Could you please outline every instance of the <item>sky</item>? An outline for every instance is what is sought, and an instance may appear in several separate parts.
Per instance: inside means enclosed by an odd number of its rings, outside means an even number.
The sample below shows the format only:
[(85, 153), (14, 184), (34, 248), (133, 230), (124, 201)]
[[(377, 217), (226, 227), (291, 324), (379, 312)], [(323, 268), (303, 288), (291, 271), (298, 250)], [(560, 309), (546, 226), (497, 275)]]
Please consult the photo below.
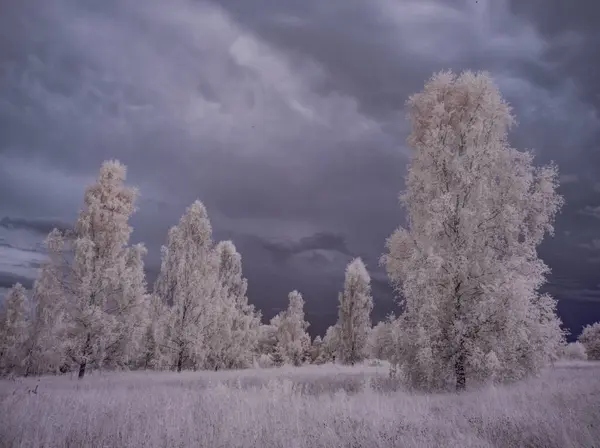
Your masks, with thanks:
[(409, 95), (419, 91), (436, 70), (489, 70), (520, 123), (509, 136), (514, 147), (535, 150), (537, 164), (555, 160), (561, 172), (561, 191), (567, 202), (556, 222), (556, 235), (542, 244), (540, 254), (553, 270), (546, 289), (559, 299), (560, 317), (575, 334), (584, 325), (600, 319), (600, 90), (596, 81), (600, 78), (600, 4), (592, 0), (446, 0), (204, 0), (3, 0), (0, 15), (0, 288), (6, 288), (18, 280), (29, 287), (43, 258), (42, 240), (53, 227), (70, 227), (76, 218), (86, 186), (94, 181), (102, 160), (117, 158), (128, 166), (128, 182), (140, 189), (138, 210), (132, 219), (134, 242), (144, 241), (149, 250), (146, 262), (150, 282), (156, 276), (167, 231), (194, 200), (201, 199), (207, 207), (216, 240), (232, 239), (241, 253), (251, 301), (269, 318), (287, 306), (287, 293), (296, 288), (303, 293), (312, 334), (322, 334), (335, 319), (346, 264), (355, 256), (362, 256), (372, 277), (376, 320), (397, 309), (384, 272), (378, 263), (386, 239), (405, 218), (397, 200), (410, 158), (405, 103)]

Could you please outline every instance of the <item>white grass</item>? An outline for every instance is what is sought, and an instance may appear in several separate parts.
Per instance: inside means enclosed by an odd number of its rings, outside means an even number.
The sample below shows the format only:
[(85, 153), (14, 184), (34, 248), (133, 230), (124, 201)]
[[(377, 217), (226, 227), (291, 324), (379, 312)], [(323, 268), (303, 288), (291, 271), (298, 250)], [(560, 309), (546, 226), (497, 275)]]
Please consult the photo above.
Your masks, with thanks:
[[(416, 395), (397, 389), (388, 381), (386, 367), (361, 367), (317, 366), (232, 372), (95, 374), (81, 381), (67, 377), (49, 377), (0, 381), (0, 447), (249, 447), (331, 448), (336, 447), (550, 447), (563, 448), (600, 446), (600, 362), (562, 362), (541, 377), (510, 386), (467, 392), (463, 394)], [(28, 392), (37, 386), (37, 393)]]

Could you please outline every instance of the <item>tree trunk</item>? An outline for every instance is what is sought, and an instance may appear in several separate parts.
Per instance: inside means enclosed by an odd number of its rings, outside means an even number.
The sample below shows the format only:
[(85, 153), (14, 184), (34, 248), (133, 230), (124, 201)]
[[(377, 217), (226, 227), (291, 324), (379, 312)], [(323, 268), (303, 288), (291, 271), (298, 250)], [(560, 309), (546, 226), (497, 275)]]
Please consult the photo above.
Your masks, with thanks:
[(84, 378), (86, 367), (87, 362), (85, 360), (81, 362), (79, 366), (78, 379), (80, 379)]
[(178, 356), (177, 367), (177, 372), (181, 372), (182, 371), (183, 359), (184, 352), (183, 349), (180, 349)]
[(84, 347), (83, 354), (83, 359), (80, 363), (79, 366), (78, 379), (80, 379), (84, 378), (87, 362), (88, 357), (91, 351), (91, 335), (88, 331), (86, 338), (86, 343)]
[(461, 340), (459, 351), (457, 358), (455, 362), (456, 386), (456, 391), (461, 391), (465, 390), (466, 386), (466, 378), (465, 367), (466, 357), (464, 349), (464, 345)]

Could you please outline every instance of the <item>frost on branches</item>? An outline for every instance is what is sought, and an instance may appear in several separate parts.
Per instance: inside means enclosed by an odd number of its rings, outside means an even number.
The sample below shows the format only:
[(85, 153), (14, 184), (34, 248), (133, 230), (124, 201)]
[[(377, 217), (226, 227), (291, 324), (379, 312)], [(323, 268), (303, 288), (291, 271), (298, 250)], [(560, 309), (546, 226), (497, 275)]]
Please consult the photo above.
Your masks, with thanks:
[(517, 379), (536, 372), (555, 356), (564, 337), (552, 297), (537, 293), (550, 269), (538, 258), (536, 249), (546, 233), (553, 234), (553, 221), (564, 200), (557, 193), (557, 168), (553, 165), (534, 168), (532, 153), (516, 151), (507, 144), (507, 131), (514, 120), (508, 106), (487, 74), (466, 72), (458, 76), (450, 72), (442, 72), (433, 76), (422, 92), (411, 97), (408, 102), (412, 131), (407, 141), (415, 151), (406, 179), (406, 190), (400, 198), (408, 213), (407, 228), (399, 227), (387, 241), (388, 253), (381, 258), (393, 283), (404, 298), (405, 312), (402, 317), (403, 372), (414, 386), (428, 389), (465, 388), (467, 381)]
[(339, 341), (338, 354), (339, 360), (343, 363), (352, 365), (363, 360), (366, 356), (367, 339), (371, 326), (370, 314), (373, 308), (373, 300), (371, 294), (370, 277), (363, 262), (360, 258), (355, 258), (347, 267), (345, 275), (344, 292), (339, 294), (339, 308), (337, 325), (339, 329)]
[(217, 294), (218, 283), (217, 266), (212, 249), (212, 229), (205, 206), (199, 201), (195, 201), (186, 211), (177, 225), (169, 230), (167, 244), (162, 249), (162, 259), (161, 270), (155, 286), (155, 293), (167, 307), (169, 314), (166, 324), (164, 346), (170, 356), (170, 363), (175, 365), (177, 371), (187, 368), (198, 368), (204, 364), (208, 355), (206, 346), (210, 335), (208, 330), (216, 325), (215, 308), (212, 303)]
[(274, 328), (276, 337), (275, 358), (280, 357), (282, 362), (298, 366), (302, 364), (310, 349), (311, 343), (310, 337), (306, 331), (309, 325), (304, 319), (304, 301), (301, 294), (297, 291), (293, 291), (289, 293), (289, 304), (287, 309), (277, 315), (271, 320), (270, 325)]
[(253, 365), (253, 356), (257, 347), (259, 335), (259, 328), (261, 316), (249, 302), (246, 294), (247, 288), (247, 281), (242, 275), (242, 262), (241, 257), (232, 241), (224, 241), (216, 244), (215, 251), (217, 266), (217, 273), (220, 289), (220, 316), (214, 333), (220, 349), (213, 355), (213, 368), (245, 368)]
[(59, 299), (62, 316), (62, 348), (69, 362), (77, 366), (80, 378), (84, 377), (87, 366), (101, 367), (105, 361), (114, 365), (125, 365), (135, 349), (133, 335), (136, 331), (136, 317), (144, 297), (144, 282), (141, 258), (145, 251), (141, 246), (127, 247), (131, 231), (128, 221), (135, 209), (134, 204), (137, 193), (135, 189), (124, 185), (127, 169), (117, 161), (107, 161), (102, 164), (97, 182), (86, 190), (84, 199), (85, 207), (80, 213), (73, 232), (63, 234), (56, 230), (49, 235), (48, 248), (53, 266), (49, 272), (56, 276), (52, 282), (57, 291), (46, 291)]
[(585, 351), (589, 360), (600, 360), (600, 322), (593, 323), (595, 324), (585, 326), (581, 334), (578, 339), (578, 343), (579, 342), (585, 347)]
[(22, 366), (24, 357), (23, 348), (28, 336), (29, 315), (28, 302), (25, 289), (20, 283), (16, 283), (9, 291), (0, 308), (0, 374), (5, 374), (13, 372), (19, 372)]
[[(25, 346), (24, 375), (39, 375), (47, 373), (56, 373), (68, 364), (65, 359), (62, 349), (63, 336), (63, 309), (60, 278), (56, 269), (60, 267), (60, 262), (51, 258), (43, 263), (40, 273), (33, 286), (32, 297), (32, 312), (28, 339)], [(57, 231), (51, 233), (46, 243), (47, 247)]]

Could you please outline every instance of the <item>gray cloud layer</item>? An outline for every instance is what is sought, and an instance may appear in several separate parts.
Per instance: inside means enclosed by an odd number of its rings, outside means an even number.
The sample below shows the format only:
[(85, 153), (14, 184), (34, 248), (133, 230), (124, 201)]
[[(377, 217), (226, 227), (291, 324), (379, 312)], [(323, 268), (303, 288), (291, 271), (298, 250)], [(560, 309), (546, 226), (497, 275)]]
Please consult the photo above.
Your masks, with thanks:
[[(598, 235), (598, 217), (590, 212), (600, 205), (599, 97), (596, 82), (600, 62), (593, 58), (600, 34), (591, 21), (598, 8), (593, 2), (573, 2), (566, 11), (559, 2), (513, 1), (352, 0), (338, 1), (296, 0), (142, 1), (8, 0), (3, 3), (0, 27), (0, 218), (41, 240), (42, 223), (74, 221), (85, 188), (91, 182), (102, 159), (119, 158), (130, 167), (130, 181), (139, 186), (142, 194), (135, 219), (135, 240), (148, 243), (150, 269), (156, 271), (159, 246), (186, 206), (198, 197), (206, 203), (218, 238), (233, 238), (243, 255), (253, 301), (268, 312), (285, 304), (287, 291), (296, 288), (304, 291), (317, 327), (335, 313), (336, 291), (341, 285), (344, 265), (351, 256), (361, 255), (377, 278), (380, 303), (389, 304), (391, 298), (376, 264), (385, 239), (403, 218), (396, 201), (410, 153), (404, 142), (407, 132), (402, 105), (409, 94), (421, 89), (426, 78), (439, 69), (489, 69), (514, 109), (520, 125), (512, 136), (515, 146), (537, 148), (540, 162), (555, 158), (561, 169), (567, 205), (559, 219), (557, 237), (544, 245), (542, 253), (554, 270), (554, 293), (562, 299), (591, 297), (587, 291), (597, 289), (598, 255), (591, 243)], [(14, 227), (5, 238), (13, 244)]]

